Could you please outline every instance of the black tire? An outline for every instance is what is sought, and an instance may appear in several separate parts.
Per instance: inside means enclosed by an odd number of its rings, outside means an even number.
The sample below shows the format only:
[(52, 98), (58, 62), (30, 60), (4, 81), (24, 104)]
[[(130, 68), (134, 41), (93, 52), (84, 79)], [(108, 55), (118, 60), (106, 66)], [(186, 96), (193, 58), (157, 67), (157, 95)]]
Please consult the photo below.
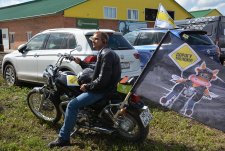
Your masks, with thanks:
[[(126, 122), (119, 122), (119, 128), (118, 132), (120, 136), (123, 140), (129, 141), (137, 143), (144, 141), (146, 139), (149, 132), (149, 126), (148, 124), (145, 128), (143, 125), (139, 117), (134, 113), (135, 114), (129, 113), (124, 113), (124, 114), (119, 116), (118, 118), (122, 121), (124, 120)], [(130, 125), (134, 125), (130, 127), (129, 130), (125, 130), (123, 129), (121, 124), (125, 124), (125, 128), (126, 126), (126, 124)]]
[[(60, 111), (59, 107), (59, 103), (51, 101), (57, 99), (52, 96), (46, 99), (41, 102), (41, 98), (43, 94), (40, 93), (36, 91), (32, 90), (32, 91), (28, 93), (27, 100), (28, 105), (33, 114), (38, 118), (46, 122), (51, 124), (55, 124), (61, 119), (62, 113)], [(42, 102), (42, 106), (41, 104)]]
[(10, 64), (7, 64), (5, 68), (4, 69), (3, 76), (6, 81), (7, 85), (11, 86), (16, 85), (20, 84), (19, 83), (19, 80), (18, 80), (14, 66)]

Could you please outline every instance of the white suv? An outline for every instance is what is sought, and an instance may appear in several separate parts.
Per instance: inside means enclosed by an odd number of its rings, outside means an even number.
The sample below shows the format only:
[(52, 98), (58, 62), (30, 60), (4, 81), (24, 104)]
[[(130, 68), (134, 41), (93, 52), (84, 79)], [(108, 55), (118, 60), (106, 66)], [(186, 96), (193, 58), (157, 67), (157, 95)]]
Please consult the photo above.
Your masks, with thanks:
[[(54, 65), (58, 59), (60, 53), (61, 54), (70, 53), (76, 46), (80, 45), (82, 49), (79, 51), (73, 51), (72, 54), (75, 56), (79, 57), (83, 60), (88, 63), (94, 63), (96, 60), (97, 51), (93, 49), (91, 41), (89, 39), (97, 30), (93, 29), (89, 29), (63, 28), (58, 29), (52, 29), (46, 30), (34, 36), (30, 41), (23, 45), (18, 47), (18, 51), (13, 52), (4, 56), (2, 63), (3, 76), (6, 80), (9, 85), (17, 84), (21, 81), (33, 82), (38, 83), (42, 83), (43, 81), (42, 75), (45, 68), (50, 64)], [(141, 73), (139, 55), (137, 51), (123, 38), (122, 34), (112, 30), (102, 29), (100, 31), (108, 32), (109, 38), (109, 47), (113, 50), (120, 56), (122, 71), (122, 77), (127, 76), (137, 76)], [(80, 72), (82, 70), (80, 66), (73, 62), (64, 61), (61, 67), (61, 71), (72, 71), (76, 73)]]

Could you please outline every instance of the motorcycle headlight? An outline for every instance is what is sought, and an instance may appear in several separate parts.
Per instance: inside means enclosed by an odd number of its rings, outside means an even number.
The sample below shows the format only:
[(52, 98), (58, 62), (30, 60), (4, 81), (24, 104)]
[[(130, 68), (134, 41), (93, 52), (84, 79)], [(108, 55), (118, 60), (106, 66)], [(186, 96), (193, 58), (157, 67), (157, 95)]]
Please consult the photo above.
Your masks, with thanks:
[(46, 83), (48, 86), (50, 83), (50, 78), (48, 73), (46, 72), (43, 73), (43, 77), (44, 83)]
[(53, 76), (53, 70), (54, 70), (52, 65), (48, 65), (50, 66), (46, 66), (48, 67), (44, 70), (43, 75), (43, 79), (45, 84), (50, 85), (51, 85), (52, 82), (51, 79), (52, 81), (51, 77)]
[(46, 72), (52, 76), (53, 76), (53, 70), (54, 70), (52, 65), (50, 65), (46, 68), (45, 72)]

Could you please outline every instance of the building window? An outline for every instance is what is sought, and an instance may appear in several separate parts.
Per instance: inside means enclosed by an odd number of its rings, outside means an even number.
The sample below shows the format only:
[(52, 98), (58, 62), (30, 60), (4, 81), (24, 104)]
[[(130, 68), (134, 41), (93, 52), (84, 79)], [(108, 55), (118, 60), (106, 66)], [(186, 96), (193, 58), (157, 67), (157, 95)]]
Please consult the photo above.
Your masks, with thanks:
[(32, 37), (32, 32), (27, 32), (27, 41), (29, 41)]
[[(148, 21), (155, 21), (156, 19), (157, 14), (158, 10), (159, 9), (151, 9), (145, 8), (145, 20)], [(174, 20), (174, 11), (169, 11), (167, 10), (168, 13), (173, 20)]]
[(2, 34), (2, 38), (6, 38), (6, 34)]
[(111, 19), (116, 19), (117, 17), (117, 9), (114, 7), (104, 7), (104, 18)]
[(128, 9), (128, 20), (138, 20), (138, 10), (130, 9)]
[(8, 33), (10, 34), (10, 43), (14, 43), (15, 39), (15, 33), (13, 32)]

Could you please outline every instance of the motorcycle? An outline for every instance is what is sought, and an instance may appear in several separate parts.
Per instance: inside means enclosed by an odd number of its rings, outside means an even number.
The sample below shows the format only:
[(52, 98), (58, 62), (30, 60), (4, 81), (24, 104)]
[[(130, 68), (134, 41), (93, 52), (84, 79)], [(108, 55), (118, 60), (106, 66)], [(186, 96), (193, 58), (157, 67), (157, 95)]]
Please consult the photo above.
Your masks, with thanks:
[[(143, 141), (147, 137), (149, 130), (149, 124), (152, 117), (148, 107), (144, 105), (140, 97), (132, 93), (127, 93), (134, 83), (137, 77), (125, 77), (118, 83), (117, 92), (111, 92), (105, 97), (94, 104), (80, 109), (77, 118), (76, 125), (74, 130), (71, 134), (71, 136), (75, 134), (81, 128), (92, 130), (109, 134), (118, 134), (122, 139), (135, 142), (139, 141)], [(60, 71), (60, 66), (63, 61), (71, 61), (71, 52), (75, 50), (73, 50), (68, 54), (61, 55), (55, 65), (49, 65), (45, 70), (42, 77), (46, 80), (42, 87), (35, 87), (28, 93), (27, 98), (27, 102), (30, 109), (36, 117), (46, 122), (54, 124), (58, 122), (64, 114), (68, 103), (71, 99), (77, 96), (82, 93), (79, 87), (79, 78), (82, 77), (82, 72), (76, 76), (74, 72), (68, 71)]]

